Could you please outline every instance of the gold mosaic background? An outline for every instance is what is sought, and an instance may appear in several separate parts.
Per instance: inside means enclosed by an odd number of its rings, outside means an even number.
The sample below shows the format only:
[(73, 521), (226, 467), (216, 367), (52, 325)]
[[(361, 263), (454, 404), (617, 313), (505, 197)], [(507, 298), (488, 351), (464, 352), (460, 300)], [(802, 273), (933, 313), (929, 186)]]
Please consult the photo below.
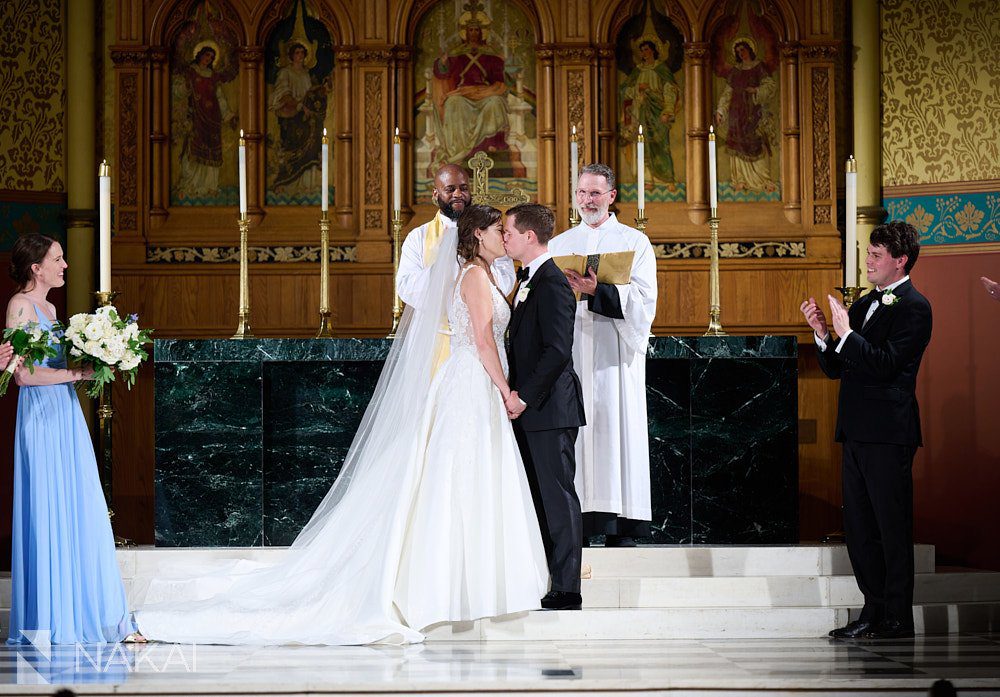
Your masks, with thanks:
[(883, 184), (889, 186), (1000, 179), (1000, 10), (1000, 3), (995, 0), (882, 0)]

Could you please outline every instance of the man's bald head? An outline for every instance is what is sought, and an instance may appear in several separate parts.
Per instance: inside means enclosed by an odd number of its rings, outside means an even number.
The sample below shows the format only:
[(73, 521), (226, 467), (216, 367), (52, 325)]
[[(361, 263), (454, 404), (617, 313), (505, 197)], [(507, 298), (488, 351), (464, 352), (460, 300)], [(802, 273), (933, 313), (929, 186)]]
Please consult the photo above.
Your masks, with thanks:
[(453, 220), (457, 220), (460, 215), (471, 202), (471, 195), (468, 176), (465, 170), (458, 165), (451, 164), (440, 167), (435, 176), (432, 198), (444, 215)]

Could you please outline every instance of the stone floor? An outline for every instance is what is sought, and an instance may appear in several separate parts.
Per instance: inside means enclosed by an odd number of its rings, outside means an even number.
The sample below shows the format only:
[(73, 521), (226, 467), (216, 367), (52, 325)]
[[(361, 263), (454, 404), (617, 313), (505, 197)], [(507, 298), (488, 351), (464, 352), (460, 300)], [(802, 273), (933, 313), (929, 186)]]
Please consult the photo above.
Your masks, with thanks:
[(32, 648), (0, 646), (0, 694), (52, 694), (59, 685), (71, 686), (79, 694), (223, 695), (228, 694), (361, 694), (408, 693), (460, 695), (481, 692), (532, 694), (609, 694), (734, 695), (756, 690), (780, 695), (806, 690), (812, 695), (859, 693), (925, 695), (935, 679), (951, 679), (961, 694), (1000, 694), (1000, 633), (918, 637), (914, 640), (847, 643), (820, 638), (782, 639), (604, 641), (439, 642), (408, 646), (330, 647), (236, 647), (151, 644), (145, 646), (53, 647), (48, 655)]

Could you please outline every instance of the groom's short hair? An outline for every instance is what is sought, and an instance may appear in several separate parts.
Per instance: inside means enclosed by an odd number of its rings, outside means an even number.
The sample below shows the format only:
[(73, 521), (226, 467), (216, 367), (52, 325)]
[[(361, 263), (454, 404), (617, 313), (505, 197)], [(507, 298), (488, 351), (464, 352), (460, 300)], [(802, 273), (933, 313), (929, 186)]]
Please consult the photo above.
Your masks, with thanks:
[(523, 233), (530, 230), (535, 233), (539, 243), (544, 245), (548, 243), (553, 234), (555, 221), (553, 212), (546, 206), (535, 203), (523, 203), (506, 210), (506, 215), (513, 217), (513, 226)]
[(891, 256), (897, 259), (906, 254), (907, 261), (904, 267), (905, 273), (909, 274), (916, 262), (920, 251), (920, 234), (913, 225), (902, 220), (894, 220), (876, 226), (871, 233), (869, 243), (874, 246), (882, 246), (886, 248)]

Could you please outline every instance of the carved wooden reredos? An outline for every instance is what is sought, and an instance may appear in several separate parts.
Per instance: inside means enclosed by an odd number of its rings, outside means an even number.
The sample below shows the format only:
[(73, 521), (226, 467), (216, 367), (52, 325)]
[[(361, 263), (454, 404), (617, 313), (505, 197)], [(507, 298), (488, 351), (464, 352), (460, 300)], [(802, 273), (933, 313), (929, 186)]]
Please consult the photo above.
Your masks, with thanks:
[[(154, 249), (233, 244), (236, 140), (242, 128), (248, 148), (248, 196), (254, 239), (264, 246), (301, 246), (314, 243), (320, 186), (308, 152), (320, 126), (330, 129), (332, 244), (350, 250), (345, 259), (382, 264), (390, 259), (391, 136), (398, 124), (402, 143), (404, 217), (429, 215), (429, 171), (485, 134), (482, 149), (501, 162), (491, 178), (499, 186), (518, 184), (566, 221), (570, 209), (569, 136), (574, 124), (580, 134), (582, 163), (598, 159), (614, 166), (621, 179), (619, 209), (626, 220), (634, 216), (635, 164), (631, 155), (635, 124), (647, 117), (647, 205), (651, 240), (666, 244), (702, 239), (707, 212), (707, 138), (709, 124), (724, 124), (720, 145), (720, 179), (730, 176), (730, 190), (722, 192), (722, 239), (804, 241), (809, 256), (828, 263), (836, 260), (835, 200), (837, 176), (834, 94), (839, 42), (834, 39), (832, 0), (401, 0), (118, 0), (118, 43), (111, 48), (115, 87), (116, 243), (141, 242), (148, 250), (130, 250), (128, 260), (138, 263)], [(444, 75), (444, 66), (460, 62), (477, 26), (487, 53), (494, 47), (507, 84), (500, 98), (476, 97), (453, 109), (442, 94), (463, 84), (464, 75)], [(326, 109), (293, 123), (297, 97), (274, 97), (282, 80), (295, 82), (294, 38), (305, 39), (303, 75), (311, 75), (313, 95), (300, 101)], [(734, 97), (749, 83), (762, 104)], [(725, 133), (738, 145), (727, 154)]]

